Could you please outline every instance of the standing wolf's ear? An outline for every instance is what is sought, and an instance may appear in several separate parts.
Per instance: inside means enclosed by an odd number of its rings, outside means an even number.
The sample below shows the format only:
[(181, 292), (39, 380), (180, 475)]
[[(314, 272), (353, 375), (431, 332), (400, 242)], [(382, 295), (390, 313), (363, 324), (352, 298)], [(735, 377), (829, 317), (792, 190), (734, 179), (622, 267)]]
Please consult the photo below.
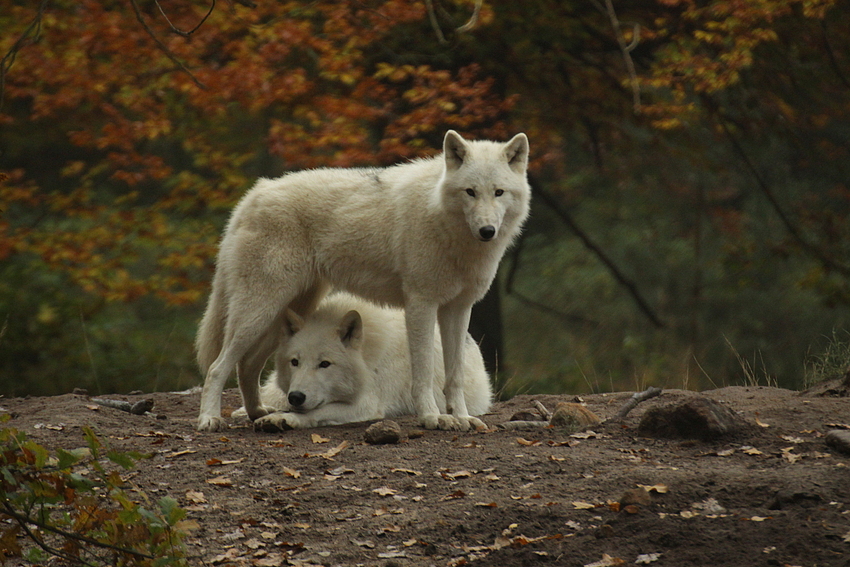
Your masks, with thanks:
[(286, 335), (290, 337), (302, 329), (305, 321), (291, 309), (287, 309), (284, 315), (284, 331)]
[(510, 168), (517, 173), (525, 173), (527, 169), (529, 156), (529, 144), (527, 136), (522, 132), (513, 137), (505, 146), (504, 154)]
[(363, 332), (362, 325), (362, 320), (360, 314), (355, 310), (350, 310), (343, 318), (338, 328), (338, 334), (343, 344), (349, 347), (355, 348), (359, 348), (362, 341)]
[(443, 144), (443, 151), (447, 170), (456, 170), (461, 166), (468, 153), (468, 146), (464, 139), (454, 130), (448, 130), (445, 136)]

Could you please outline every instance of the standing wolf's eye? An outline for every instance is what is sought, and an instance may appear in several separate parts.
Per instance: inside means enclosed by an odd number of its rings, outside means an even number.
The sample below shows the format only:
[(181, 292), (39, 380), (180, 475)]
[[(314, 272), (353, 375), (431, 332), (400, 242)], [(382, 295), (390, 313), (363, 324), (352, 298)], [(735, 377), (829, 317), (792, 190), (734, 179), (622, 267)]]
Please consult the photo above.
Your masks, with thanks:
[(319, 363), (319, 367), (322, 368), (328, 368), (331, 364), (331, 362), (324, 360)]
[(293, 367), (297, 367), (299, 364), (299, 363), (298, 359), (294, 358), (290, 360), (290, 362)]
[(500, 189), (497, 189), (495, 192), (495, 196), (498, 197), (503, 195), (504, 194), (504, 190)]
[(470, 196), (473, 197), (477, 196), (476, 195), (475, 190), (471, 188), (469, 188), (464, 191)]

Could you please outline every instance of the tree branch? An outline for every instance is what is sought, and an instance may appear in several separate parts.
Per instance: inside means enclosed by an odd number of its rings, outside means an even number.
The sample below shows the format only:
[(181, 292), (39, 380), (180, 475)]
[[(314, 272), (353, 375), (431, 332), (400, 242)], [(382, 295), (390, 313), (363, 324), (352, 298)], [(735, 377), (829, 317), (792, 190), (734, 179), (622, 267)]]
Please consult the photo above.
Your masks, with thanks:
[(606, 12), (609, 17), (617, 42), (620, 48), (629, 77), (632, 93), (634, 113), (639, 113), (641, 109), (640, 88), (634, 63), (630, 53), (637, 45), (639, 41), (639, 32), (640, 28), (638, 24), (633, 24), (634, 28), (633, 38), (631, 44), (626, 44), (621, 28), (621, 24), (615, 11), (613, 5), (612, 0), (605, 0), (605, 4)]
[(39, 521), (26, 515), (18, 513), (7, 501), (3, 501), (1, 513), (13, 518), (27, 533), (30, 538), (47, 552), (67, 560), (78, 561), (88, 565), (93, 565), (81, 559), (65, 555), (62, 551), (51, 548), (44, 543), (29, 529), (28, 524), (57, 535), (101, 548), (128, 554), (140, 558), (153, 559), (153, 556), (135, 550), (117, 546), (90, 538), (77, 533), (69, 532)]
[(216, 5), (216, 0), (211, 0), (210, 8), (206, 14), (196, 26), (187, 32), (179, 29), (171, 22), (158, 0), (154, 1), (161, 14), (168, 23), (172, 31), (173, 32), (183, 37), (187, 37), (187, 38), (201, 27), (212, 13)]
[(625, 276), (599, 246), (594, 243), (590, 238), (576, 223), (569, 213), (562, 207), (558, 201), (541, 188), (539, 184), (533, 184), (535, 195), (541, 199), (567, 226), (582, 242), (586, 248), (592, 252), (608, 269), (611, 274), (630, 294), (639, 308), (657, 328), (664, 328), (665, 325), (640, 294), (635, 283)]
[(718, 122), (738, 155), (755, 179), (757, 185), (793, 239), (806, 251), (821, 262), (825, 268), (831, 269), (845, 276), (850, 278), (850, 268), (835, 261), (819, 248), (805, 239), (802, 233), (796, 226), (784, 210), (770, 187), (761, 175), (747, 154), (722, 117), (718, 117)]
[(168, 48), (155, 34), (144, 19), (136, 0), (129, 0), (132, 6), (136, 16), (137, 21), (141, 24), (146, 33), (151, 37), (161, 51), (176, 65), (189, 76), (196, 85), (200, 88), (206, 90), (206, 86), (201, 83), (194, 75)]
[(42, 19), (49, 0), (41, 0), (38, 6), (37, 13), (30, 24), (10, 48), (0, 61), (0, 108), (2, 108), (4, 101), (6, 75), (13, 64), (19, 51), (26, 45), (32, 44), (40, 40)]

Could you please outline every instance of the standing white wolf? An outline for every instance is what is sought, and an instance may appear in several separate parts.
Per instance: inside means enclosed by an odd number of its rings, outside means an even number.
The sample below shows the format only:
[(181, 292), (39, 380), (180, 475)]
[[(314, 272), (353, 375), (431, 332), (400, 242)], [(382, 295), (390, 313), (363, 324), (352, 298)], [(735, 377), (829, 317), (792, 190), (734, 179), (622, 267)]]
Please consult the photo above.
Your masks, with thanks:
[[(274, 180), (261, 179), (236, 206), (221, 242), (211, 295), (196, 341), (200, 366), (206, 373), (197, 428), (203, 432), (227, 428), (221, 414), (221, 395), (227, 378), (236, 370), (247, 416), (253, 421), (269, 413), (260, 404), (259, 379), (265, 361), (279, 345), (287, 306), (302, 317), (308, 315), (332, 286), (376, 302), (404, 307), (413, 381), (412, 394), (421, 423), (425, 428), (466, 430), (485, 425), (469, 413), (463, 394), (464, 343), (472, 305), (483, 297), (494, 279), (501, 256), (518, 234), (529, 210), (530, 192), (526, 174), (530, 144), (523, 133), (506, 142), (466, 141), (454, 131), (446, 132), (442, 155), (381, 169), (321, 169), (293, 173)], [(444, 390), (448, 414), (441, 412), (432, 393), (434, 333), (439, 320), (446, 379)]]
[[(335, 425), (412, 414), (416, 412), (411, 390), (411, 372), (403, 312), (398, 309), (385, 308), (344, 293), (336, 293), (325, 299), (313, 313), (304, 319), (288, 309), (284, 323), (284, 343), (275, 355), (277, 370), (267, 378), (260, 391), (262, 407), (274, 412), (255, 420), (255, 429), (274, 430)], [(492, 390), (479, 348), (467, 333), (464, 343), (464, 395), (468, 411), (474, 416), (486, 413), (492, 402)], [(445, 377), (442, 366), (435, 367), (433, 394), (441, 411), (447, 411), (443, 390)], [(442, 359), (441, 340), (435, 336), (432, 352), (437, 359)], [(233, 412), (233, 417), (246, 415), (245, 408)]]

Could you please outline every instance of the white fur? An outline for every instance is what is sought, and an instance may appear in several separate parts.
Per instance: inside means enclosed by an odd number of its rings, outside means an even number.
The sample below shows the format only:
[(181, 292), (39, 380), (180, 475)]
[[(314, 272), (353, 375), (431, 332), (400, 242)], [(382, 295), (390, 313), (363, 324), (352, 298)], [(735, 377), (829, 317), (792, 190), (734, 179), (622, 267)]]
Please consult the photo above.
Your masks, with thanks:
[[(483, 297), (494, 279), (501, 256), (519, 232), (529, 210), (530, 190), (527, 181), (528, 139), (521, 133), (506, 143), (464, 140), (452, 130), (445, 136), (442, 155), (382, 169), (322, 169), (289, 174), (275, 180), (261, 179), (236, 207), (222, 238), (211, 295), (196, 341), (200, 367), (206, 374), (197, 429), (210, 432), (227, 427), (220, 415), (221, 395), (227, 378), (236, 370), (246, 412), (253, 421), (268, 413), (260, 404), (259, 377), (264, 363), (280, 342), (287, 307), (303, 317), (312, 312), (331, 286), (382, 304), (404, 307), (413, 379), (412, 396), (423, 427), (464, 430), (485, 425), (470, 415), (463, 394), (464, 345), (472, 305)], [(434, 355), (432, 346), (438, 321), (444, 350), (446, 412), (441, 411), (432, 393)]]
[[(276, 353), (277, 369), (267, 378), (260, 391), (260, 399), (264, 408), (274, 412), (255, 420), (254, 427), (262, 430), (276, 430), (334, 425), (413, 414), (417, 411), (412, 398), (410, 361), (405, 332), (404, 313), (398, 309), (382, 308), (344, 293), (331, 295), (320, 304), (316, 311), (303, 320), (291, 311), (286, 318), (284, 343)], [(471, 416), (487, 413), (492, 402), (492, 390), (480, 351), (471, 336), (467, 335), (464, 345), (464, 397)], [(446, 405), (442, 390), (445, 380), (445, 373), (438, 365), (435, 369), (433, 393), (440, 410), (445, 413)], [(436, 336), (432, 351), (438, 360), (443, 357), (440, 339)], [(244, 406), (233, 413), (234, 417), (248, 416)], [(290, 393), (296, 396), (299, 405), (291, 405), (288, 399)]]

